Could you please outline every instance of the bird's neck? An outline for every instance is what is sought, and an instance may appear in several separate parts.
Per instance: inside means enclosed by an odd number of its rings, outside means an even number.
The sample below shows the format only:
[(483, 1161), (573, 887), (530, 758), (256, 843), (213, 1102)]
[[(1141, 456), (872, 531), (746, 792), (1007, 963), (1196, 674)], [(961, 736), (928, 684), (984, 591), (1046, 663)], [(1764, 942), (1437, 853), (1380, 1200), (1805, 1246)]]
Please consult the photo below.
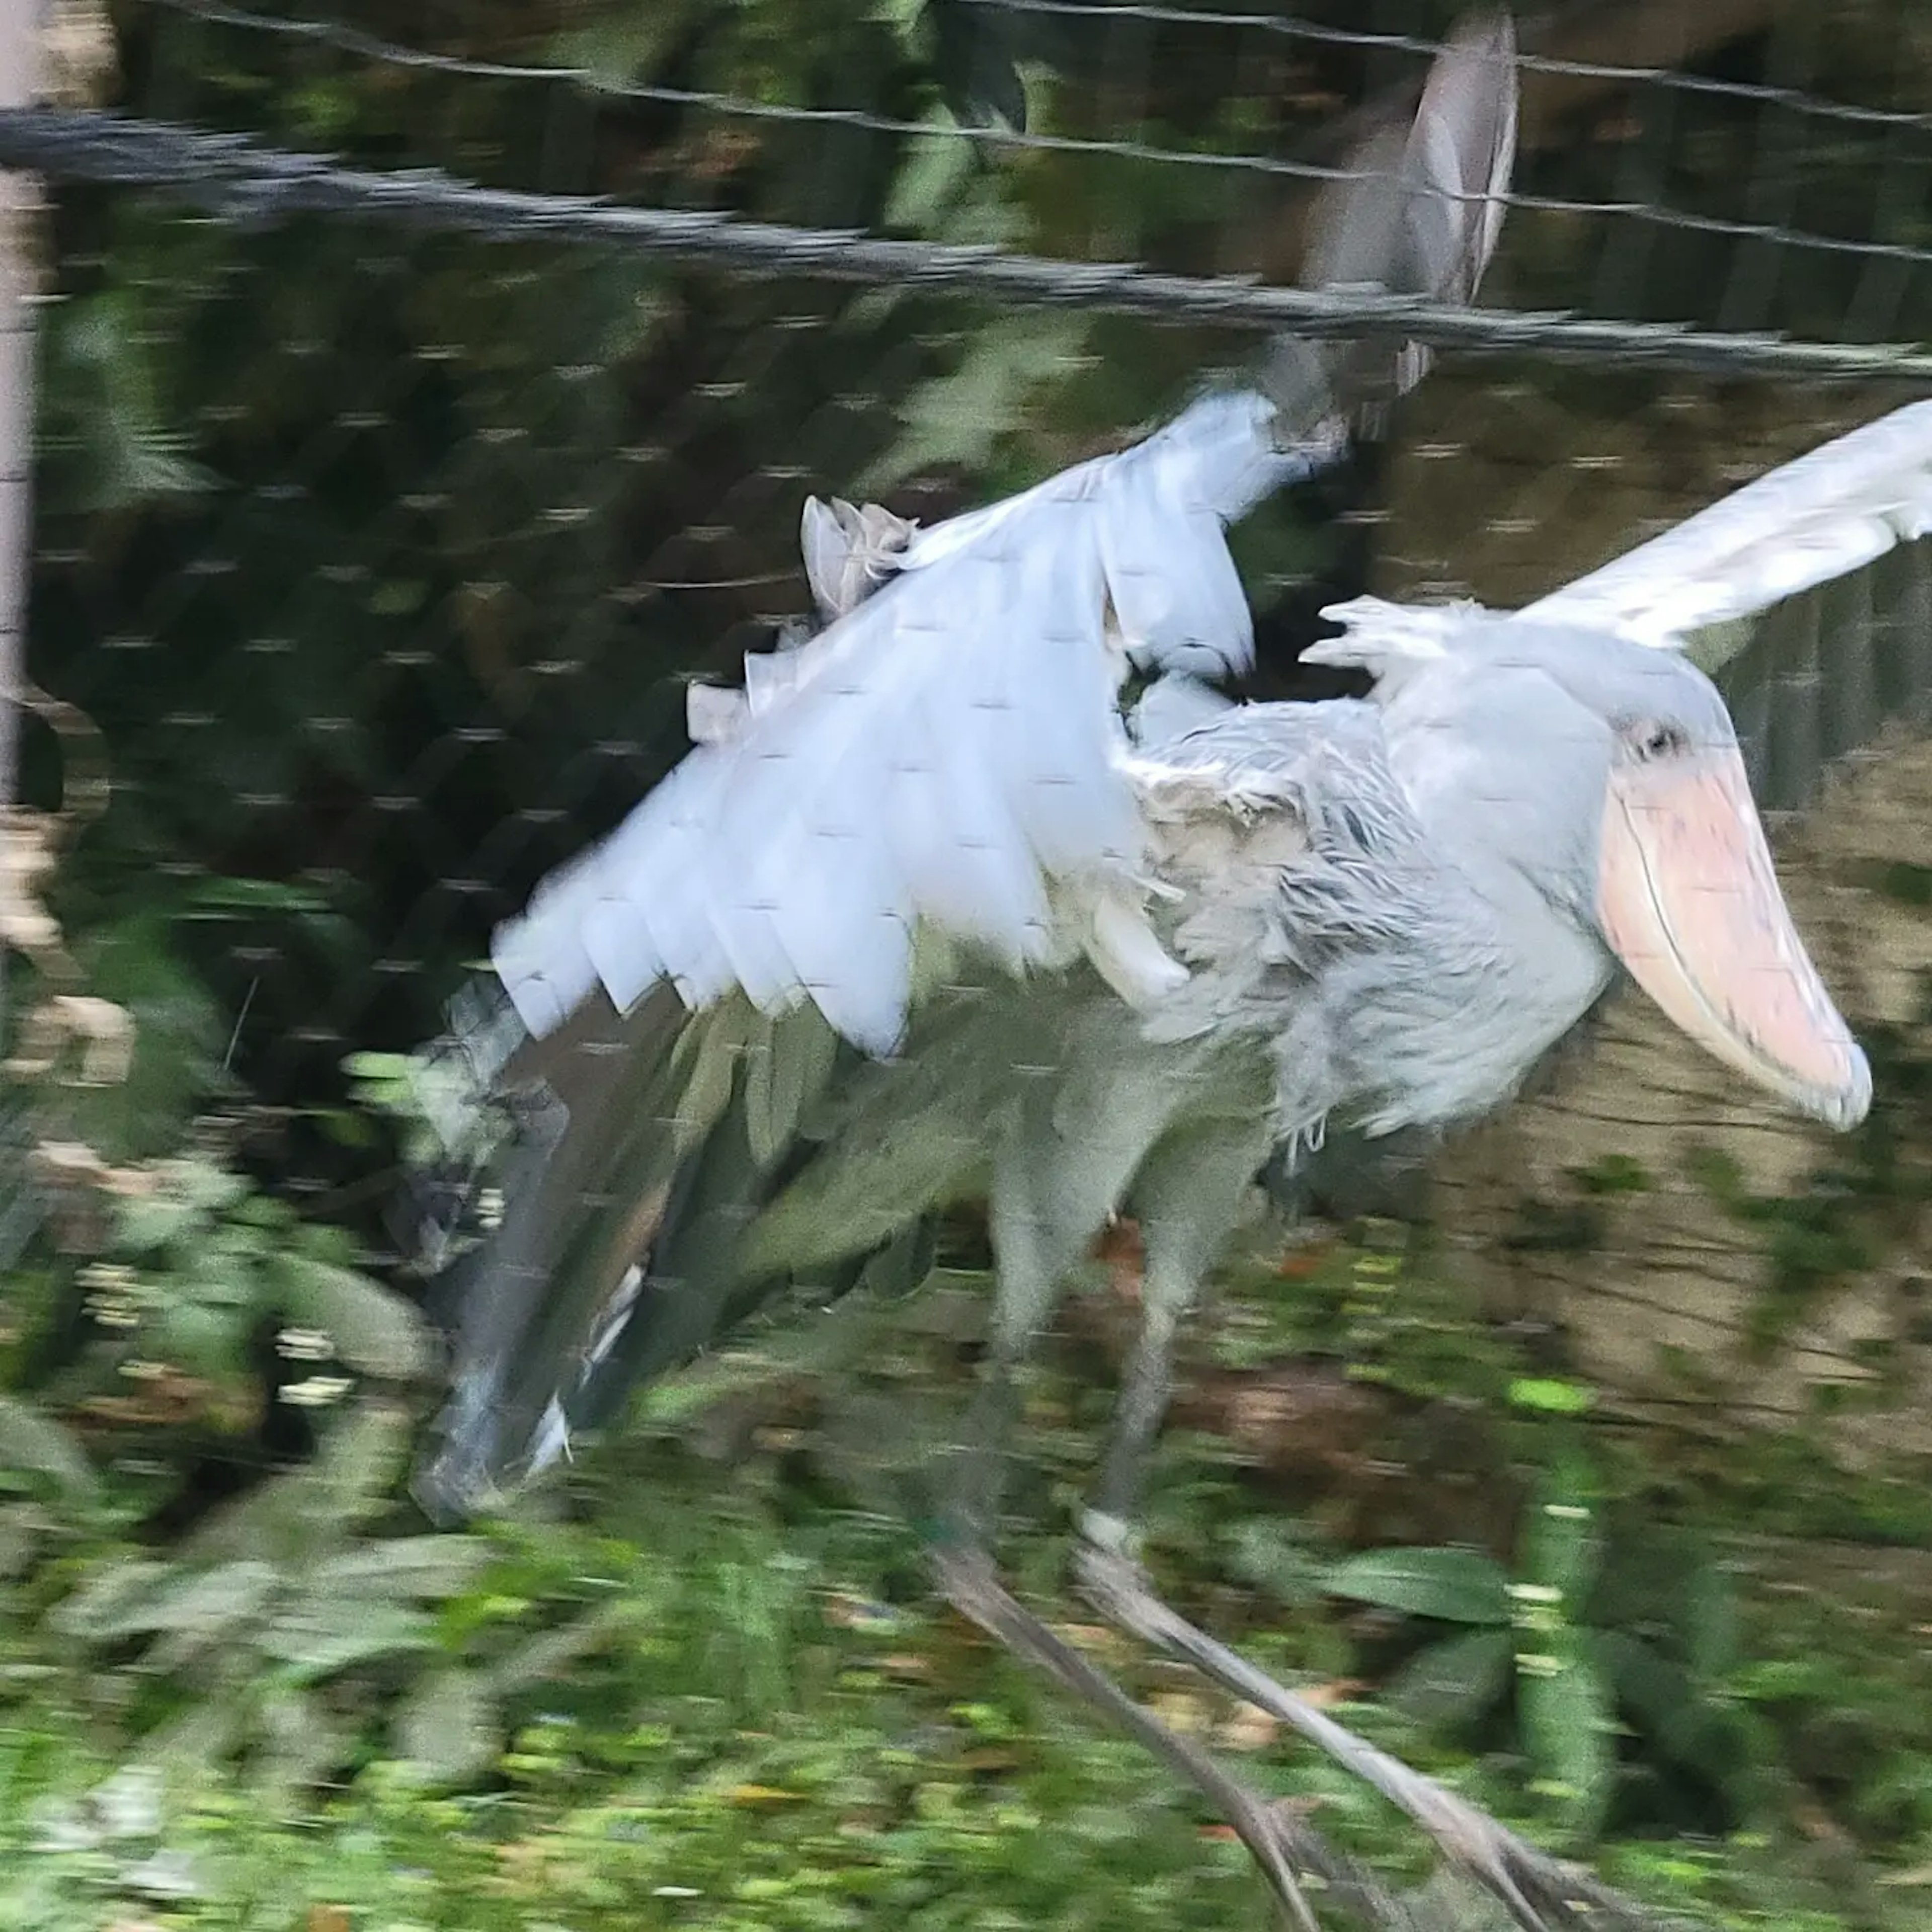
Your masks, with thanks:
[(1396, 742), (1392, 760), (1442, 872), (1440, 923), (1418, 966), (1417, 988), (1401, 1016), (1401, 1039), (1389, 1042), (1403, 1070), (1404, 1094), (1381, 1115), (1375, 1132), (1409, 1125), (1444, 1126), (1480, 1117), (1509, 1100), (1538, 1062), (1594, 1005), (1613, 976), (1614, 962), (1580, 908), (1582, 896), (1562, 889), (1569, 873), (1562, 824), (1534, 821), (1496, 797), (1494, 769), (1471, 760), (1452, 766), (1437, 742), (1423, 782), (1408, 784)]
[(1478, 992), (1472, 988), (1468, 1047), (1473, 1057), (1489, 1056), (1502, 1090), (1477, 1110), (1482, 1112), (1510, 1097), (1535, 1065), (1594, 1006), (1614, 976), (1616, 962), (1593, 927), (1578, 914), (1568, 896), (1554, 894), (1506, 859), (1482, 848), (1466, 847), (1454, 854), (1490, 932), (1494, 952), (1493, 979)]

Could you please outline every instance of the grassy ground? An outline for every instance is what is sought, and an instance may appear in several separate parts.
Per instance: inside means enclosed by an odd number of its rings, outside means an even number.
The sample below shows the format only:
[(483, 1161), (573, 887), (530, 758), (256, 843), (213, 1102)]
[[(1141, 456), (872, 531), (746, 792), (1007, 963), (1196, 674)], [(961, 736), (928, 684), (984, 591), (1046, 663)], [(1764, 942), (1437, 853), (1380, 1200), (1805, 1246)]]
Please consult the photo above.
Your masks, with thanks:
[[(905, 1456), (957, 1397), (974, 1295), (964, 1282), (880, 1326), (863, 1322), (809, 1366), (746, 1356), (665, 1394), (641, 1430), (485, 1534), (431, 1538), (396, 1494), (410, 1418), (368, 1395), (344, 1409), (316, 1462), (245, 1491), (165, 1539), (130, 1538), (112, 1475), (85, 1510), (22, 1481), (0, 1677), (0, 1924), (28, 1932), (154, 1927), (260, 1932), (602, 1932), (602, 1928), (1204, 1928), (1266, 1922), (1267, 1904), (1241, 1851), (1190, 1797), (988, 1646), (932, 1599), (904, 1514)], [(1202, 1619), (1376, 1737), (1643, 1897), (1714, 1926), (1904, 1932), (1932, 1915), (1932, 1648), (1924, 1621), (1924, 1539), (1888, 1483), (1835, 1477), (1786, 1444), (1775, 1461), (1700, 1466), (1588, 1422), (1567, 1384), (1534, 1379), (1418, 1280), (1395, 1312), (1364, 1298), (1359, 1258), (1339, 1250), (1290, 1282), (1256, 1273), (1225, 1304), (1193, 1370), (1159, 1474), (1150, 1556), (1163, 1586)], [(1123, 1309), (1103, 1285), (1082, 1306), (1033, 1391), (1010, 1563), (1024, 1594), (1178, 1724), (1202, 1732), (1262, 1789), (1310, 1803), (1324, 1829), (1408, 1886), (1430, 1870), (1408, 1828), (1268, 1724), (1090, 1625), (1064, 1584), (1065, 1526), (1088, 1474)], [(1532, 1645), (1487, 1605), (1509, 1580), (1566, 1574), (1574, 1587)], [(1588, 1546), (1539, 1542), (1538, 1512), (1558, 1493), (1589, 1523)], [(1534, 1648), (1568, 1660), (1553, 1693), (1528, 1687), (1510, 1657)], [(1444, 1927), (1492, 1923), (1458, 1893), (1422, 1894)], [(1792, 1535), (1794, 1490), (1836, 1526), (1832, 1544)], [(1390, 1545), (1434, 1552), (1390, 1570)]]

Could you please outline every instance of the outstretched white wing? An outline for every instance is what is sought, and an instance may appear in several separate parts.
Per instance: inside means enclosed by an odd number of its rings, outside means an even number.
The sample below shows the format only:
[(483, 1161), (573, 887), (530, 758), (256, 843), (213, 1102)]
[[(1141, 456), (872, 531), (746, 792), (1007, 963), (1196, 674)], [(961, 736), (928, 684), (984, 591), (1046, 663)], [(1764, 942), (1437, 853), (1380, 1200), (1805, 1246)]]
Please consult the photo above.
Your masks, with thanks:
[(1130, 658), (1154, 669), (1242, 669), (1252, 652), (1251, 617), (1224, 536), (1225, 521), (1331, 453), (1322, 441), (1286, 453), (1274, 448), (1273, 406), (1255, 394), (1209, 397), (1140, 446), (1070, 470), (1019, 497), (914, 536), (892, 580), (812, 641), (754, 661), (742, 710), (728, 721), (708, 717), (702, 742), (607, 841), (540, 886), (526, 916), (499, 931), (494, 962), (532, 1034), (550, 1033), (599, 984), (621, 1010), (661, 979), (700, 1007), (737, 986), (766, 1012), (812, 1000), (841, 1034), (874, 1052), (890, 1049), (904, 1024), (915, 932), (929, 924), (1018, 969), (1088, 952), (1128, 998), (1150, 997), (1186, 976), (1157, 946), (1140, 913), (1147, 836), (1127, 778), (1117, 694)]
[(1909, 405), (1765, 476), (1658, 537), (1522, 610), (1522, 617), (1606, 629), (1658, 647), (1687, 649), (1709, 669), (1738, 646), (1735, 637), (1700, 640), (1698, 634), (1711, 632), (1866, 566), (1894, 547), (1932, 531), (1932, 401)]
[[(748, 660), (745, 692), (693, 700), (694, 752), (607, 842), (540, 887), (526, 916), (499, 932), (494, 962), (530, 1032), (549, 1034), (600, 985), (622, 1010), (662, 980), (698, 1008), (738, 986), (766, 1012), (811, 1000), (842, 1034), (875, 1052), (893, 1047), (906, 1022), (915, 934), (933, 927), (1018, 969), (1086, 953), (1125, 998), (1138, 1004), (1187, 977), (1155, 940), (1144, 900), (1148, 836), (1130, 778), (1117, 701), (1126, 668), (1214, 675), (1247, 667), (1252, 626), (1224, 527), (1259, 500), (1336, 454), (1347, 427), (1341, 413), (1286, 451), (1278, 446), (1326, 410), (1348, 411), (1384, 350), (1284, 358), (1274, 402), (1253, 392), (1209, 397), (1135, 448), (1083, 464), (1012, 500), (922, 532), (849, 506), (808, 509), (802, 534), (812, 587), (830, 626), (808, 644)], [(1405, 291), (1466, 300), (1493, 249), (1514, 146), (1514, 34), (1502, 17), (1467, 28), (1438, 64), (1413, 136), (1367, 152), (1316, 212), (1317, 262)], [(1375, 394), (1412, 382), (1424, 358), (1407, 356)]]

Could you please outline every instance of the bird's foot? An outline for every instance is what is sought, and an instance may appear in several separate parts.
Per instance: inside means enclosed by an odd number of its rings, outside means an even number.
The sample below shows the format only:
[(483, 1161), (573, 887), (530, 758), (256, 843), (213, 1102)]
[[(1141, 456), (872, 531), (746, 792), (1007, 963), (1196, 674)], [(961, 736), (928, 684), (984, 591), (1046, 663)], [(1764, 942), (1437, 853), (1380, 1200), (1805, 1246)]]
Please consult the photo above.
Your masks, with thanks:
[(1267, 1802), (1233, 1778), (1196, 1744), (1170, 1730), (1016, 1600), (1004, 1586), (984, 1548), (956, 1540), (934, 1548), (930, 1554), (937, 1586), (950, 1604), (1011, 1652), (1046, 1674), (1126, 1732), (1198, 1790), (1244, 1841), (1298, 1932), (1319, 1932), (1308, 1897), (1316, 1892), (1376, 1932), (1414, 1932), (1413, 1916), (1363, 1868), (1336, 1850), (1293, 1808)]
[(1524, 1932), (1665, 1932), (1669, 1922), (1647, 1912), (1583, 1871), (1532, 1846), (1466, 1801), (1369, 1743), (1181, 1617), (1155, 1595), (1138, 1562), (1089, 1539), (1075, 1561), (1080, 1588), (1105, 1620), (1154, 1646), (1191, 1664), (1229, 1692), (1268, 1713), (1380, 1792), (1429, 1834), (1450, 1861), (1495, 1895)]
[[(1082, 1546), (1138, 1565), (1142, 1544), (1139, 1532), (1127, 1518), (1108, 1512), (1090, 1509), (1082, 1513), (1078, 1526)], [(1076, 1570), (1081, 1562), (1076, 1556)]]

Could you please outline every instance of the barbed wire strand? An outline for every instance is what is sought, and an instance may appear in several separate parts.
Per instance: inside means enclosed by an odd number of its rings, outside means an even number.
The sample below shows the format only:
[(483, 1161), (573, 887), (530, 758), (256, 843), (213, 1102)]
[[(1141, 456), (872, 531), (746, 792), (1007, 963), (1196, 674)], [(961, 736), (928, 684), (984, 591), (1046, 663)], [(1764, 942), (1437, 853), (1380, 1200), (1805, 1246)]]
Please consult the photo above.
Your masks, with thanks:
[(1563, 314), (1474, 310), (1407, 299), (1266, 286), (1252, 276), (1204, 278), (1156, 273), (1133, 264), (1080, 262), (1007, 252), (994, 245), (948, 244), (741, 220), (718, 213), (616, 204), (601, 197), (551, 195), (482, 187), (432, 170), (378, 172), (338, 168), (319, 156), (261, 146), (244, 138), (92, 111), (33, 110), (0, 112), (0, 166), (175, 193), (226, 220), (256, 226), (305, 214), (358, 216), (404, 226), (492, 238), (593, 241), (724, 267), (736, 273), (976, 292), (1016, 305), (1084, 308), (1162, 321), (1285, 332), (1313, 338), (1362, 338), (1414, 340), (1483, 356), (1539, 356), (1671, 368), (1718, 374), (1784, 374), (1821, 380), (1932, 382), (1932, 352), (1915, 346), (1800, 342), (1768, 334), (1717, 334), (1674, 324), (1615, 322)]
[[(952, 139), (1001, 148), (1090, 155), (1154, 165), (1185, 166), (1318, 182), (1351, 178), (1352, 170), (1289, 158), (1162, 147), (1123, 138), (1079, 136), (944, 120), (913, 121), (862, 110), (757, 101), (724, 92), (622, 80), (584, 67), (468, 58), (400, 45), (338, 22), (260, 15), (218, 0), (150, 0), (151, 5), (207, 22), (322, 44), (374, 62), (460, 77), (567, 85), (604, 98), (687, 106), (734, 118), (802, 125), (833, 125), (906, 136)], [(1932, 263), (1932, 247), (1784, 230), (1646, 203), (1590, 202), (1515, 192), (1507, 197), (1511, 207), (1565, 215), (1607, 215), (1713, 236), (1787, 241), (1816, 251)], [(1932, 117), (1838, 106), (1773, 87), (1704, 80), (1670, 70), (1518, 56), (1520, 64), (1550, 72), (1673, 85), (1682, 80), (1701, 91), (1728, 94), (1882, 124), (1932, 127)], [(1214, 16), (1153, 8), (1136, 10), (1136, 17), (1238, 22), (1315, 38), (1433, 53), (1443, 44), (1412, 37), (1320, 28), (1278, 16)], [(1019, 0), (968, 0), (968, 4), (1019, 8)], [(1060, 0), (1064, 10), (1086, 18), (1090, 9)]]

